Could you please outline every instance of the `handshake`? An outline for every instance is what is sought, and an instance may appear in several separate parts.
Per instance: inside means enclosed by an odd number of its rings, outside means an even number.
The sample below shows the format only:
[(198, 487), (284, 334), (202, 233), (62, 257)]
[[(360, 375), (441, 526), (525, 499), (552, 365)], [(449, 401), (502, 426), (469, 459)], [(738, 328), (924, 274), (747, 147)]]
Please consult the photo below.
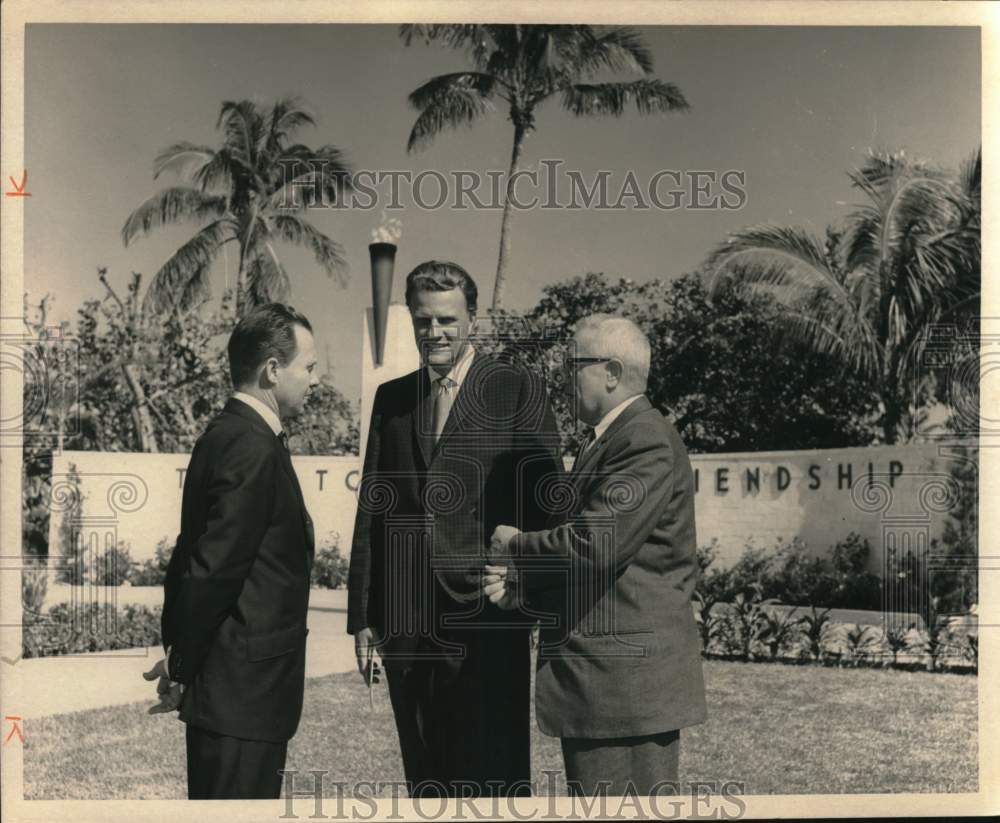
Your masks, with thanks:
[(498, 525), (491, 538), (490, 551), (490, 559), (485, 567), (482, 590), (491, 602), (506, 610), (518, 609), (522, 604), (522, 593), (520, 589), (518, 573), (509, 559), (508, 542), (520, 531), (512, 526)]

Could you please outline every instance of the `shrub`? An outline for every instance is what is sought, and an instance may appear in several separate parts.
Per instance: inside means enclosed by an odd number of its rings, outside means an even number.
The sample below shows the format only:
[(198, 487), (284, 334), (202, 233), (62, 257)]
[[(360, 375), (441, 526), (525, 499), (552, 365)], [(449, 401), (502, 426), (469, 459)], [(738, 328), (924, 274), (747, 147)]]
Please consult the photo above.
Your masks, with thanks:
[(85, 575), (85, 567), (84, 548), (81, 542), (81, 537), (77, 523), (82, 516), (83, 506), (83, 496), (80, 477), (74, 462), (69, 467), (64, 494), (67, 504), (61, 520), (58, 532), (59, 549), (62, 559), (57, 572), (58, 581), (75, 585), (82, 585)]
[(22, 630), (23, 656), (27, 658), (113, 650), (158, 645), (161, 641), (161, 608), (131, 605), (117, 609), (110, 603), (62, 604), (51, 607), (44, 615), (26, 614)]
[(821, 661), (824, 655), (827, 640), (832, 629), (831, 619), (829, 615), (829, 608), (817, 612), (816, 606), (812, 606), (809, 614), (802, 616), (799, 621), (804, 633), (808, 652), (817, 661)]
[(132, 559), (128, 547), (123, 543), (119, 543), (116, 547), (107, 549), (98, 559), (93, 570), (93, 581), (96, 586), (120, 586), (128, 580), (136, 564)]
[(166, 537), (162, 537), (156, 546), (154, 559), (148, 559), (135, 566), (129, 578), (131, 584), (137, 586), (155, 586), (162, 585), (165, 579), (168, 566), (174, 547)]
[(44, 564), (32, 563), (22, 570), (22, 610), (24, 614), (41, 614), (47, 592), (48, 577), (47, 570)]
[(882, 605), (882, 583), (880, 577), (866, 571), (871, 549), (868, 540), (853, 532), (833, 546), (831, 552), (831, 560), (836, 578), (836, 588), (829, 603), (821, 604), (835, 607), (868, 610), (880, 610)]
[(885, 633), (885, 643), (891, 654), (891, 666), (897, 666), (899, 653), (906, 650), (910, 644), (909, 634), (912, 627), (905, 629), (900, 626), (892, 626)]
[(764, 608), (762, 607), (757, 627), (757, 640), (767, 648), (771, 659), (777, 659), (780, 653), (787, 650), (796, 650), (801, 640), (802, 630), (800, 621), (794, 617), (798, 609), (792, 609), (788, 611)]
[(726, 628), (727, 618), (725, 614), (721, 614), (713, 608), (719, 602), (713, 599), (708, 599), (699, 592), (695, 590), (693, 599), (696, 604), (695, 618), (702, 644), (703, 653), (710, 654), (723, 639)]
[(779, 543), (776, 553), (772, 555), (770, 572), (765, 582), (765, 596), (777, 599), (786, 604), (800, 606), (808, 606), (812, 605), (829, 606), (834, 598), (837, 587), (837, 578), (827, 570), (825, 561), (821, 558), (807, 556), (805, 543), (797, 538), (789, 543)]
[(870, 625), (855, 624), (847, 629), (844, 635), (847, 661), (850, 665), (857, 667), (872, 659), (878, 652), (881, 646), (879, 630)]
[(754, 657), (759, 645), (764, 613), (761, 587), (759, 583), (754, 583), (733, 597), (726, 615), (725, 628), (723, 634), (725, 646), (728, 652), (735, 653), (742, 660), (749, 661)]
[(329, 537), (322, 547), (317, 550), (312, 569), (311, 582), (313, 586), (331, 589), (337, 589), (346, 584), (349, 567), (348, 561), (341, 556), (339, 548), (339, 534), (331, 532)]

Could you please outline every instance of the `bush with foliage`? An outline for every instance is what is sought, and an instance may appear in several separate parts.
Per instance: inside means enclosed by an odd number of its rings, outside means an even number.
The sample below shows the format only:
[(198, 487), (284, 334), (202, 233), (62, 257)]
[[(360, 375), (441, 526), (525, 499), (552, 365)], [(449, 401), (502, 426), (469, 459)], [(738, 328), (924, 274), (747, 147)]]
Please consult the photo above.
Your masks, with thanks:
[(137, 564), (132, 558), (128, 546), (122, 541), (116, 546), (108, 549), (96, 559), (92, 574), (92, 582), (98, 586), (119, 586), (129, 580)]
[[(704, 284), (707, 272), (694, 272), (678, 278), (658, 278), (644, 283), (592, 273), (544, 286), (542, 301), (528, 314), (538, 336), (556, 353), (563, 354), (577, 320), (596, 311), (614, 313), (632, 318), (646, 333), (652, 348), (648, 397), (675, 425), (691, 453), (793, 449), (832, 448), (872, 444), (877, 436), (877, 393), (860, 379), (847, 372), (830, 356), (780, 348), (781, 308), (766, 294), (747, 295), (728, 288), (711, 297)], [(576, 423), (564, 394), (554, 382), (548, 386), (566, 452), (571, 452)]]
[(776, 547), (770, 549), (747, 543), (736, 562), (724, 569), (713, 566), (718, 551), (715, 546), (699, 549), (699, 557), (702, 573), (696, 589), (703, 600), (713, 602), (729, 602), (739, 593), (755, 585), (760, 586), (763, 599), (772, 599), (787, 605), (879, 610), (881, 606), (881, 578), (864, 570), (871, 547), (863, 537), (853, 533), (831, 548), (830, 558), (808, 556), (806, 543), (797, 538), (789, 542), (779, 541)]
[(62, 603), (54, 606), (43, 614), (25, 614), (22, 630), (23, 656), (27, 658), (74, 654), (160, 645), (161, 640), (161, 607), (150, 608), (139, 605), (129, 605), (119, 608), (109, 603), (95, 603), (77, 604)]
[(46, 567), (42, 564), (31, 563), (22, 570), (22, 613), (37, 615), (41, 614), (48, 588), (48, 575)]
[(348, 561), (341, 555), (339, 545), (339, 534), (332, 532), (316, 552), (311, 577), (311, 584), (315, 587), (334, 589), (340, 588), (346, 584), (349, 567)]
[(135, 566), (129, 579), (130, 584), (137, 586), (159, 586), (163, 584), (174, 545), (167, 537), (162, 537), (156, 545), (154, 559), (148, 559)]

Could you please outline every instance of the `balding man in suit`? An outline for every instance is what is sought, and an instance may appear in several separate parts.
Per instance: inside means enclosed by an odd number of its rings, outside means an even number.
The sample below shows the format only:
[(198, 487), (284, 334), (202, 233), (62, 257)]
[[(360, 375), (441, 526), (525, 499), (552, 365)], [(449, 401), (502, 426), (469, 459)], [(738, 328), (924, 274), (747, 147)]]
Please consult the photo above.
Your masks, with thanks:
[(677, 431), (645, 397), (651, 351), (645, 335), (630, 319), (597, 314), (581, 321), (565, 367), (580, 421), (593, 428), (567, 479), (554, 478), (567, 502), (564, 521), (555, 528), (525, 533), (501, 524), (493, 535), (494, 562), (487, 569), (484, 592), (503, 608), (526, 604), (553, 619), (543, 624), (536, 677), (536, 713), (541, 731), (561, 739), (568, 784), (574, 792), (647, 795), (671, 791), (678, 778), (679, 730), (707, 719), (699, 639), (690, 601), (697, 576), (693, 472)]

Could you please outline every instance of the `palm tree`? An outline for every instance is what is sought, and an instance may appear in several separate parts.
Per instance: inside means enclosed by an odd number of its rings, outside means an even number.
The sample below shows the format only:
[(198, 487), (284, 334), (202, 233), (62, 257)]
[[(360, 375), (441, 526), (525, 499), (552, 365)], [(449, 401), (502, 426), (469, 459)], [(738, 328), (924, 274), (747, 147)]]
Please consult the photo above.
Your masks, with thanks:
[(537, 106), (550, 97), (560, 95), (563, 107), (578, 117), (597, 115), (621, 116), (627, 106), (633, 103), (640, 114), (683, 110), (689, 107), (678, 86), (649, 77), (629, 82), (586, 82), (601, 72), (628, 72), (650, 76), (653, 59), (638, 33), (626, 27), (599, 31), (587, 25), (401, 25), (400, 36), (408, 46), (414, 37), (442, 41), (449, 47), (466, 50), (474, 69), (434, 77), (409, 94), (409, 102), (419, 113), (408, 140), (408, 152), (426, 146), (444, 129), (472, 123), (493, 109), (495, 98), (505, 102), (515, 131), (505, 192), (493, 309), (502, 308), (510, 248), (511, 198), (525, 138), (535, 127)]
[(911, 403), (928, 381), (928, 369), (923, 357), (931, 327), (978, 314), (980, 283), (980, 157), (978, 152), (957, 177), (931, 168), (925, 163), (912, 161), (900, 154), (870, 154), (864, 165), (849, 176), (868, 201), (847, 215), (844, 230), (830, 230), (825, 244), (801, 228), (766, 225), (750, 227), (733, 234), (709, 256), (713, 289), (718, 289), (729, 274), (748, 287), (768, 291), (784, 303), (786, 324), (783, 330), (789, 340), (820, 353), (835, 355), (846, 367), (868, 380), (881, 397), (883, 440), (889, 444), (911, 434), (915, 421)]
[(315, 124), (315, 119), (296, 98), (285, 98), (266, 109), (249, 100), (223, 102), (217, 124), (224, 136), (218, 149), (182, 141), (163, 150), (154, 162), (154, 179), (171, 169), (190, 184), (166, 188), (149, 198), (128, 217), (121, 231), (126, 246), (139, 235), (147, 236), (161, 226), (190, 220), (203, 226), (164, 263), (151, 282), (146, 298), (152, 312), (186, 312), (209, 297), (208, 274), (217, 255), (226, 244), (235, 243), (238, 250), (236, 309), (237, 319), (250, 307), (271, 300), (286, 300), (291, 286), (275, 247), (277, 241), (307, 247), (327, 274), (343, 281), (346, 266), (341, 246), (300, 216), (318, 200), (327, 204), (350, 189), (349, 169), (340, 150), (329, 144), (316, 149), (290, 140), (301, 127)]

